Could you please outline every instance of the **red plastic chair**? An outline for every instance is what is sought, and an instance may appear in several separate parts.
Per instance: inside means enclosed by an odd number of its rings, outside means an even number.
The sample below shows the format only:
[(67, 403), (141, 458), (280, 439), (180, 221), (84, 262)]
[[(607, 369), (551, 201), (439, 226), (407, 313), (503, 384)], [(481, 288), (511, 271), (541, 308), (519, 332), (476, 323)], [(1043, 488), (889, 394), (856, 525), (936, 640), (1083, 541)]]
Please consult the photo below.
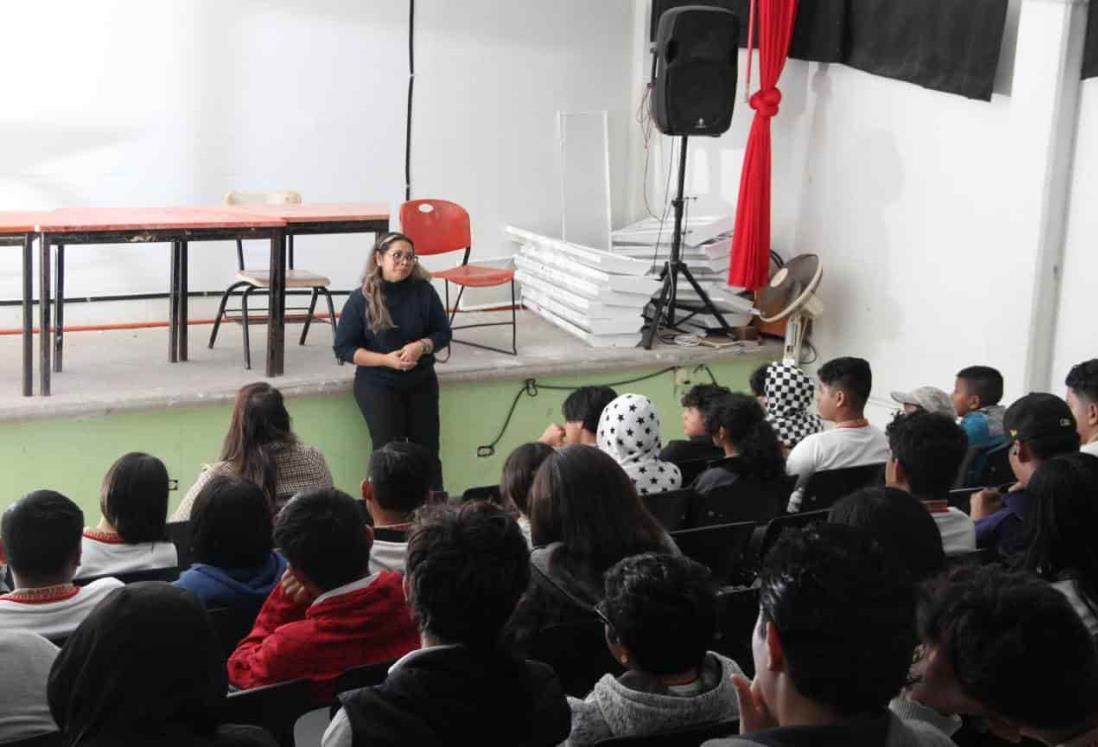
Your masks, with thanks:
[[(512, 343), (510, 351), (465, 340), (453, 338), (452, 342), (517, 356), (514, 270), (469, 264), (471, 249), (470, 219), (466, 210), (456, 203), (434, 199), (420, 199), (406, 202), (400, 207), (400, 220), (403, 233), (412, 239), (417, 255), (425, 256), (465, 250), (461, 264), (451, 269), (431, 272), (433, 278), (445, 280), (445, 303), (450, 315), (451, 330), (493, 326), (512, 326)], [(462, 295), (466, 287), (494, 287), (510, 283), (511, 291), (511, 321), (470, 324), (454, 327), (453, 323)], [(460, 287), (452, 310), (449, 301), (449, 286), (451, 282)]]

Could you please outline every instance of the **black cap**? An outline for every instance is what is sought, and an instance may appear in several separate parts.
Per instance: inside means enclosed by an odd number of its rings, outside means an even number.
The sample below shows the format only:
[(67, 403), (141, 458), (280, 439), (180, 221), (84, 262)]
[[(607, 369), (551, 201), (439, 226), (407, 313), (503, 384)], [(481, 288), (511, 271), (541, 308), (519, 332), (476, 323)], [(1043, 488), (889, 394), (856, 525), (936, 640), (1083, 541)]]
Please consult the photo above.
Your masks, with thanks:
[(1066, 403), (1055, 395), (1048, 393), (1030, 393), (1016, 401), (1006, 410), (1004, 418), (1004, 427), (1010, 439), (1027, 441), (1075, 432), (1076, 424), (1074, 417)]

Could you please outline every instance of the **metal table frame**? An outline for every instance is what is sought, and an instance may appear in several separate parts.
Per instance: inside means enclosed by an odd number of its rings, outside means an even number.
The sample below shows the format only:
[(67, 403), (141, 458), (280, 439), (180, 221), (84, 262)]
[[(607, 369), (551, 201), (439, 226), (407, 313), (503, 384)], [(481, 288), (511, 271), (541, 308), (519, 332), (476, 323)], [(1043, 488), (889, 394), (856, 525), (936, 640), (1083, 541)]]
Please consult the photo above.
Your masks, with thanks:
[(33, 315), (33, 242), (36, 235), (32, 230), (24, 232), (0, 235), (0, 246), (23, 246), (22, 257), (22, 394), (29, 397), (33, 395), (33, 329), (32, 325)]

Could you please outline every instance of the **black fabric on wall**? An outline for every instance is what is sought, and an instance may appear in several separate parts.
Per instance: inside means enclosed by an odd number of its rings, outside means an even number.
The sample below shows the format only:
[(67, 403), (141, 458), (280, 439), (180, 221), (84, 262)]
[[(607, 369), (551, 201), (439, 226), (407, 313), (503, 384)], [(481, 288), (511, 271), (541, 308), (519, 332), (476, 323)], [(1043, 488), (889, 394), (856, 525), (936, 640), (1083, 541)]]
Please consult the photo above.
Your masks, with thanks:
[(1098, 0), (1090, 0), (1083, 57), (1082, 75), (1084, 79), (1098, 76)]
[(845, 62), (851, 66), (871, 73), (914, 83), (932, 89), (990, 101), (1005, 25), (1008, 0), (850, 0), (847, 31), (849, 46)]

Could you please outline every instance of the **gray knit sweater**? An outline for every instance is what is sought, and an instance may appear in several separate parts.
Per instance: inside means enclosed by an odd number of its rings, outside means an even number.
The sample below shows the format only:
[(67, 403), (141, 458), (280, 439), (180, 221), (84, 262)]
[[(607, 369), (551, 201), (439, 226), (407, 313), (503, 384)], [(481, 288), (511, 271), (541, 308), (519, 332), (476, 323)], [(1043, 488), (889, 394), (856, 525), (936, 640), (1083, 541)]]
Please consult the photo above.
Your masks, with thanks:
[(568, 697), (572, 713), (572, 731), (566, 746), (581, 747), (612, 737), (637, 736), (684, 728), (689, 726), (738, 718), (738, 702), (731, 680), (732, 675), (743, 672), (733, 660), (709, 651), (702, 669), (703, 691), (693, 696), (676, 695), (659, 685), (653, 678), (629, 672), (618, 678), (608, 674), (602, 677), (584, 700)]

